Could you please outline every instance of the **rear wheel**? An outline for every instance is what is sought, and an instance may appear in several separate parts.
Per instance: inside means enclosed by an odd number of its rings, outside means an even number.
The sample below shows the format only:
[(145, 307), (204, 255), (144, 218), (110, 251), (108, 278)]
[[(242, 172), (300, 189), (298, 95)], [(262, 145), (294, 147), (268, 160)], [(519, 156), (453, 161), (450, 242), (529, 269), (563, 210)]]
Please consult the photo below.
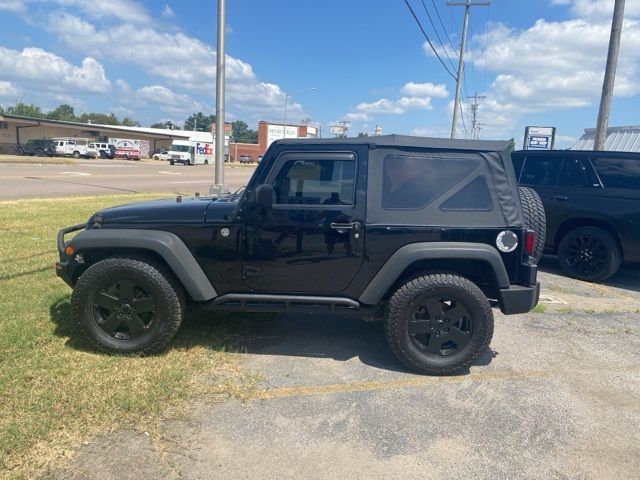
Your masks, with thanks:
[(173, 159), (170, 159), (169, 162), (170, 165), (174, 165), (174, 163), (175, 163)]
[(71, 303), (73, 317), (80, 329), (96, 348), (108, 352), (149, 354), (162, 350), (174, 337), (182, 321), (184, 308), (184, 298), (181, 288), (169, 273), (157, 265), (133, 258), (110, 258), (93, 264), (79, 279), (74, 288)]
[(41, 149), (36, 149), (35, 152), (35, 156), (41, 157), (44, 156), (44, 151)]
[(105, 159), (107, 156), (106, 152), (102, 150), (99, 152), (99, 156), (101, 159)]
[(124, 154), (122, 158), (125, 160), (128, 160), (129, 158), (130, 157), (126, 154)]
[(79, 151), (75, 151), (73, 152), (73, 156), (75, 159), (79, 159), (81, 156)]
[(535, 231), (535, 240), (533, 256), (538, 264), (543, 252), (546, 235), (546, 216), (542, 200), (536, 191), (527, 187), (518, 187), (526, 228)]
[(617, 242), (608, 232), (596, 227), (581, 227), (570, 231), (561, 240), (558, 247), (558, 259), (563, 272), (571, 277), (592, 282), (600, 282), (616, 273), (622, 263), (622, 256)]
[(17, 150), (17, 154), (23, 156), (26, 154), (23, 148), (19, 147)]
[(385, 332), (387, 340), (396, 357), (407, 367), (420, 373), (439, 375), (449, 375), (458, 373), (467, 368), (487, 349), (493, 335), (493, 314), (488, 300), (477, 286), (466, 278), (451, 274), (432, 274), (414, 279), (401, 286), (393, 295), (388, 303), (385, 316)]

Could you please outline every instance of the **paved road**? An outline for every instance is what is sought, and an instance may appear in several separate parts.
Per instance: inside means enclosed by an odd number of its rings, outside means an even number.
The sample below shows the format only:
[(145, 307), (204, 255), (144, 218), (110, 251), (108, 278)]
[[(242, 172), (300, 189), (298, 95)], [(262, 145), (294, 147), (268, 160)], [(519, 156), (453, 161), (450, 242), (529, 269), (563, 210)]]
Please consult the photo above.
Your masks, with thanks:
[[(291, 314), (256, 320), (255, 332), (246, 344), (244, 367), (265, 377), (257, 399), (246, 403), (231, 401), (221, 403), (195, 402), (185, 417), (165, 422), (159, 438), (128, 431), (104, 435), (82, 449), (67, 472), (59, 472), (56, 478), (117, 479), (167, 478), (172, 479), (302, 479), (489, 479), (500, 478), (545, 479), (640, 479), (640, 319), (637, 313), (606, 308), (593, 309), (597, 302), (584, 309), (578, 299), (561, 310), (506, 317), (496, 311), (496, 327), (491, 349), (467, 374), (453, 377), (423, 377), (401, 369), (386, 346), (381, 326), (338, 316)], [(553, 263), (541, 276), (544, 285), (554, 286), (544, 294), (562, 295), (559, 284), (569, 291), (604, 299), (629, 294), (628, 300), (640, 308), (638, 288), (629, 291), (612, 284), (596, 287), (554, 275)], [(214, 373), (203, 373), (203, 381), (214, 381)]]
[[(214, 166), (191, 166), (171, 165), (163, 162), (138, 162), (114, 160), (80, 160), (74, 165), (0, 164), (0, 200), (23, 198), (40, 198), (65, 196), (145, 192), (168, 192), (190, 194), (197, 192), (207, 193), (214, 178)], [(226, 172), (226, 179), (229, 189), (234, 190), (246, 184), (255, 169), (248, 167), (227, 167)]]

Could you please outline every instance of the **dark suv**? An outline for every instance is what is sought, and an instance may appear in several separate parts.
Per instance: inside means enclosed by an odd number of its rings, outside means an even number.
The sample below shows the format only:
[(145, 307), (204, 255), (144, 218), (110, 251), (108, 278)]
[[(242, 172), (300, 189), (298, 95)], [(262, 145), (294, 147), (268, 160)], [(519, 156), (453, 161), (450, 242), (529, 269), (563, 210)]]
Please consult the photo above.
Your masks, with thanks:
[(618, 270), (623, 261), (640, 262), (640, 154), (623, 152), (564, 151), (519, 151), (511, 154), (520, 184), (535, 189), (542, 199), (547, 218), (546, 252), (558, 255), (560, 266), (567, 275), (584, 280), (597, 282), (608, 278)]
[(55, 144), (53, 140), (43, 139), (31, 139), (25, 144), (18, 145), (16, 149), (16, 153), (20, 155), (50, 156), (54, 156), (56, 152)]
[[(526, 227), (507, 142), (454, 141), (390, 135), (355, 139), (281, 140), (272, 143), (242, 194), (216, 199), (209, 197), (177, 198), (109, 208), (92, 215), (86, 223), (59, 231), (57, 274), (74, 288), (71, 304), (74, 319), (95, 347), (112, 352), (156, 352), (167, 345), (181, 324), (186, 300), (214, 310), (354, 312), (368, 318), (383, 318), (388, 344), (407, 367), (423, 373), (451, 374), (470, 366), (488, 347), (493, 333), (492, 305), (509, 314), (527, 312), (536, 305), (539, 294), (534, 253), (534, 232)], [(83, 230), (66, 243), (66, 233)]]

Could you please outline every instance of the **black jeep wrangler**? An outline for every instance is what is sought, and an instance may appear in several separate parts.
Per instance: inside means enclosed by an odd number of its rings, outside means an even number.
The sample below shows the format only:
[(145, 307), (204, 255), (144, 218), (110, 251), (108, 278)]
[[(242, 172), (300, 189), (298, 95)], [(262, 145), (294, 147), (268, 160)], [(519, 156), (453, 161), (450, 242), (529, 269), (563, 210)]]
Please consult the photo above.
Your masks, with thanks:
[(15, 150), (18, 155), (43, 156), (54, 156), (56, 152), (54, 141), (49, 139), (32, 139), (23, 144), (18, 145)]
[[(271, 145), (242, 194), (216, 199), (199, 196), (141, 203), (105, 209), (91, 216), (87, 223), (59, 231), (57, 274), (74, 289), (71, 302), (73, 318), (95, 347), (106, 351), (151, 353), (166, 347), (181, 325), (186, 302), (195, 302), (215, 310), (276, 312), (308, 310), (350, 312), (383, 320), (388, 343), (398, 358), (410, 369), (429, 374), (453, 374), (469, 366), (489, 346), (493, 331), (492, 305), (508, 314), (525, 313), (536, 305), (540, 293), (534, 256), (535, 234), (525, 226), (518, 189), (506, 142), (456, 141), (390, 135), (352, 139), (278, 140)], [(68, 242), (64, 235), (77, 230), (83, 230)]]

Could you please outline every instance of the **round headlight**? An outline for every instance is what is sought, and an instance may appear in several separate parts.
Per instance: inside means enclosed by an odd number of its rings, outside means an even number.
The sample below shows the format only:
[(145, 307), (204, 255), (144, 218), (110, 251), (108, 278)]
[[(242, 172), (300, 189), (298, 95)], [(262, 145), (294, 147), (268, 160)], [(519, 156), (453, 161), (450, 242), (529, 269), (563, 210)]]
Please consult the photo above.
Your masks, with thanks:
[(516, 234), (512, 231), (508, 230), (504, 230), (499, 233), (496, 240), (496, 245), (498, 249), (502, 252), (507, 253), (513, 252), (517, 248), (518, 244), (518, 238)]

